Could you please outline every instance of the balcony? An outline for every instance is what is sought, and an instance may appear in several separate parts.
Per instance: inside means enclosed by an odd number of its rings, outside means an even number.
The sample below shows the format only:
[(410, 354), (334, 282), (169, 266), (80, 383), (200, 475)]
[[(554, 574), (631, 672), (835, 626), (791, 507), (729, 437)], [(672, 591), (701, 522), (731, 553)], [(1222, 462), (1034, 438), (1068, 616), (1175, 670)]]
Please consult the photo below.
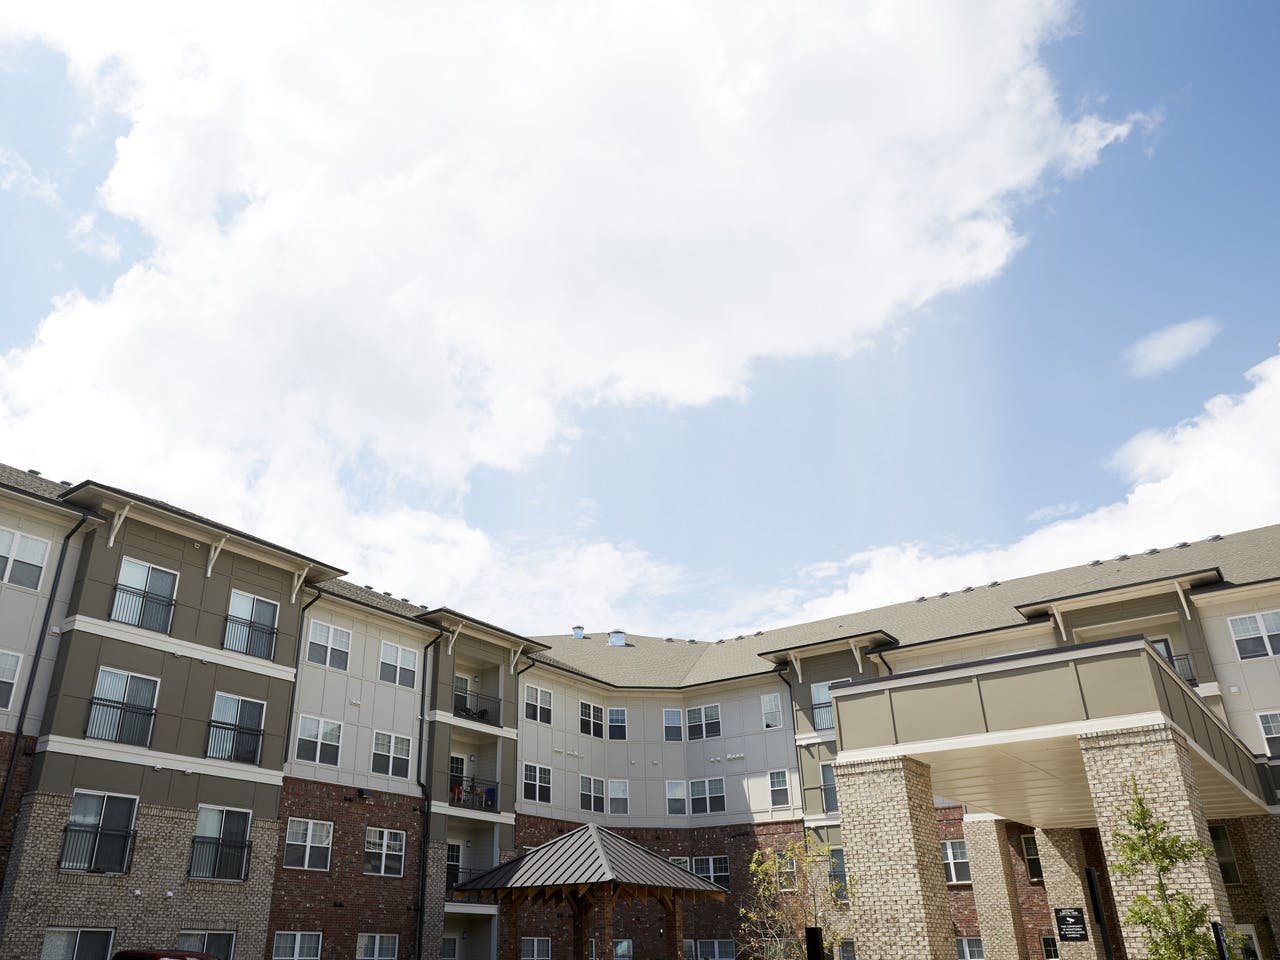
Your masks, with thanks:
[(814, 703), (811, 708), (811, 718), (814, 731), (820, 731), (834, 729), (834, 716), (831, 702)]
[(63, 847), (59, 865), (61, 869), (94, 873), (126, 873), (130, 870), (135, 835), (135, 831), (105, 829), (98, 826), (69, 824), (65, 827)]
[(261, 745), (263, 733), (261, 729), (215, 720), (210, 722), (206, 757), (210, 758), (257, 765), (260, 760)]
[(834, 813), (838, 812), (838, 803), (836, 787), (834, 783), (830, 784), (822, 784), (822, 797), (823, 809), (825, 813)]
[(464, 692), (455, 689), (453, 693), (453, 716), (501, 727), (501, 703), (499, 699), (472, 691)]
[(1183, 681), (1192, 686), (1198, 686), (1199, 682), (1195, 674), (1190, 654), (1178, 654), (1164, 659)]
[(85, 734), (85, 738), (111, 741), (119, 743), (146, 747), (150, 746), (156, 712), (154, 708), (95, 697), (91, 702)]
[(493, 894), (485, 894), (465, 892), (455, 892), (455, 886), (467, 882), (493, 869), (493, 867), (464, 867), (454, 864), (447, 864), (446, 869), (446, 900), (473, 903), (496, 903)]
[(110, 619), (116, 621), (159, 633), (168, 634), (170, 630), (174, 605), (174, 598), (123, 585), (118, 583), (115, 587)]
[(495, 812), (499, 811), (499, 783), (472, 777), (451, 777), (450, 781), (448, 802), (450, 806), (466, 809)]
[(226, 619), (223, 648), (267, 660), (273, 660), (277, 632), (276, 627), (242, 618), (228, 615)]
[(215, 837), (197, 837), (193, 838), (192, 857), (189, 876), (196, 879), (209, 879), (242, 881), (247, 878), (251, 847), (251, 841), (230, 841)]

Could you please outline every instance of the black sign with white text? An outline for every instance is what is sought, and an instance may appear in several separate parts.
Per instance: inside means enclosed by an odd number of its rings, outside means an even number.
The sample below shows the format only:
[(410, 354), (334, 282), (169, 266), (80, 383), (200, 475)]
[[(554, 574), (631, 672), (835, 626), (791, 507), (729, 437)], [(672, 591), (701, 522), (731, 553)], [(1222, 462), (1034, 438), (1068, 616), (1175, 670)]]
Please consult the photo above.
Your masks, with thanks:
[(1059, 942), (1088, 942), (1088, 932), (1083, 908), (1073, 908), (1054, 908), (1054, 913)]

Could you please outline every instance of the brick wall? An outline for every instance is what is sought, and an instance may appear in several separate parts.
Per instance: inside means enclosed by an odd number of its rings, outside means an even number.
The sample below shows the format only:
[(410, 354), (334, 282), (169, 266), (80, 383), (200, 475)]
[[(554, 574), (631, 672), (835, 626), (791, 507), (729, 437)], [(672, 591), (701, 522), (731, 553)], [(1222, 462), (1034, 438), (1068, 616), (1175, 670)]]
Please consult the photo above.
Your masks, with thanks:
[[(972, 883), (948, 884), (947, 892), (952, 921), (955, 928), (955, 936), (974, 937), (980, 936), (975, 896)], [(964, 807), (958, 805), (938, 808), (937, 813), (940, 840), (964, 840)]]
[(1055, 935), (1052, 917), (1042, 881), (1032, 880), (1029, 875), (1021, 840), (1021, 835), (1034, 833), (1034, 829), (1027, 825), (1009, 822), (1006, 831), (1006, 841), (1009, 847), (1010, 863), (1014, 888), (1016, 892), (1016, 907), (1021, 916), (1028, 957), (1037, 960), (1043, 957), (1041, 937)]
[(23, 798), (29, 786), (35, 742), (35, 737), (17, 738), (13, 733), (0, 733), (0, 779), (7, 769), (15, 747), (18, 753), (4, 808), (0, 813), (0, 883), (6, 877), (9, 858)]

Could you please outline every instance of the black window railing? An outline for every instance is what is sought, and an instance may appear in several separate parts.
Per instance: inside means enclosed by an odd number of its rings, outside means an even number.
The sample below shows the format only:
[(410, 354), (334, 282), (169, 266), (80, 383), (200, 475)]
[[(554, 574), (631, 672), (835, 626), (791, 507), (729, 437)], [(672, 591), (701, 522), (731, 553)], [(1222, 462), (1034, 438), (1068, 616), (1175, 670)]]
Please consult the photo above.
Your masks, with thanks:
[(119, 584), (115, 585), (110, 619), (152, 631), (167, 634), (170, 630), (174, 605), (174, 598)]
[(832, 702), (823, 702), (812, 704), (812, 717), (813, 727), (815, 731), (834, 729), (834, 722)]
[(490, 811), (499, 811), (499, 783), (471, 777), (450, 776), (449, 805), (466, 809)]
[(226, 620), (223, 648), (267, 660), (273, 660), (277, 631), (275, 627), (243, 618), (227, 615)]
[(492, 869), (492, 867), (462, 867), (456, 864), (447, 864), (445, 874), (446, 897), (458, 901), (481, 903), (487, 903), (494, 902), (493, 895), (488, 893), (476, 893), (465, 891), (455, 891), (456, 886), (475, 878)]
[(1166, 661), (1174, 670), (1188, 685), (1197, 686), (1198, 682), (1190, 654), (1181, 654), (1166, 658)]
[(193, 838), (192, 858), (189, 874), (192, 878), (242, 881), (246, 879), (250, 860), (251, 841), (230, 841), (215, 837), (197, 837)]
[(454, 699), (453, 714), (458, 717), (475, 720), (497, 726), (501, 726), (501, 701), (497, 698), (484, 695), (473, 691), (463, 692), (456, 689), (453, 694)]
[(829, 875), (829, 880), (831, 887), (832, 894), (837, 900), (844, 901), (849, 899), (847, 875), (845, 870), (832, 869)]
[(136, 831), (114, 830), (92, 825), (69, 824), (65, 827), (60, 869), (98, 873), (127, 873), (130, 869)]
[(833, 813), (838, 811), (838, 803), (836, 787), (834, 784), (824, 784), (822, 787), (822, 800), (824, 813)]
[(85, 738), (112, 741), (120, 743), (146, 747), (150, 746), (156, 712), (154, 708), (95, 697), (91, 702), (85, 734)]
[(250, 764), (259, 764), (262, 739), (262, 729), (247, 727), (232, 723), (214, 720), (209, 722), (209, 732), (206, 756), (212, 759), (219, 759)]

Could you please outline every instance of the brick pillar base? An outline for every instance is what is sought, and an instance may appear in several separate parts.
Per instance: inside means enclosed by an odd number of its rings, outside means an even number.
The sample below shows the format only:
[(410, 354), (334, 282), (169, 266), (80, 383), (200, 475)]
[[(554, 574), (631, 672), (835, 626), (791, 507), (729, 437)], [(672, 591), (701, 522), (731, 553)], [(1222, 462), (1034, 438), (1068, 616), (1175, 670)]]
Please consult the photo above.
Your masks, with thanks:
[(669, 958), (679, 958), (683, 956), (684, 922), (684, 901), (677, 897), (665, 911), (664, 937), (665, 951), (665, 956)]
[(1010, 850), (1004, 821), (984, 816), (964, 818), (964, 837), (970, 863), (977, 916), (985, 957), (989, 960), (1027, 960), (1028, 953), (1013, 875)]
[[(1249, 854), (1256, 877), (1256, 888), (1262, 900), (1266, 916), (1270, 918), (1270, 932), (1259, 925), (1258, 934), (1264, 938), (1270, 933), (1276, 940), (1280, 940), (1280, 816), (1262, 815), (1241, 819), (1239, 823), (1245, 836)], [(1273, 951), (1280, 953), (1280, 942), (1270, 945)]]
[[(1067, 828), (1036, 830), (1036, 843), (1043, 874), (1043, 882), (1052, 922), (1052, 910), (1056, 907), (1078, 907), (1084, 910), (1089, 938), (1086, 943), (1058, 942), (1058, 949), (1061, 960), (1101, 960), (1105, 955), (1102, 942), (1103, 935), (1093, 917), (1085, 872), (1086, 860), (1082, 837), (1079, 830)], [(1056, 939), (1056, 927), (1052, 933)]]
[(852, 925), (859, 960), (898, 960), (905, 957), (927, 960), (954, 960), (956, 950), (940, 852), (939, 834), (928, 765), (905, 756), (834, 765), (846, 864), (851, 884)]

